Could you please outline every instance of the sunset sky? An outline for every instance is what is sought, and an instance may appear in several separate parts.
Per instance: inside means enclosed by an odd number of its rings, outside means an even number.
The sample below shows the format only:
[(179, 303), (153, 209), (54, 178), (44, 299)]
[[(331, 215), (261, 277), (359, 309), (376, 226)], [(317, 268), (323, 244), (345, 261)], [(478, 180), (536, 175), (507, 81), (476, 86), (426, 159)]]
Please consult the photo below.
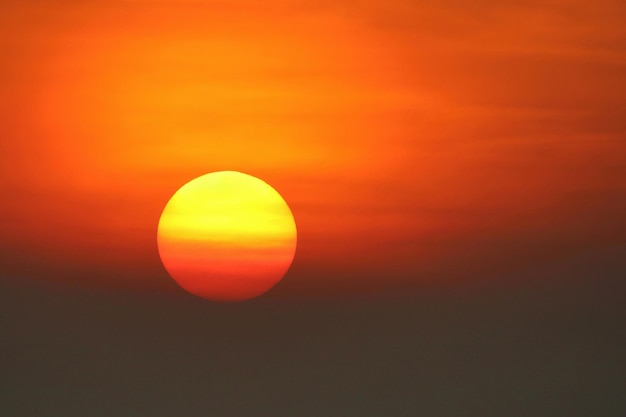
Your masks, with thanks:
[[(359, 281), (367, 280), (376, 288), (408, 281), (412, 284), (479, 279), (598, 247), (625, 242), (626, 152), (624, 146), (626, 97), (625, 8), (620, 2), (526, 4), (414, 2), (213, 2), (199, 1), (7, 2), (1, 4), (2, 92), (2, 246), (6, 265), (18, 274), (52, 271), (56, 280), (79, 272), (83, 284), (115, 288), (159, 286), (155, 233), (158, 216), (171, 194), (186, 181), (208, 172), (232, 169), (259, 176), (276, 188), (292, 207), (300, 232), (298, 253), (289, 287), (332, 293), (339, 286), (358, 293)], [(83, 277), (93, 271), (106, 272), (89, 284)], [(312, 280), (305, 272), (314, 268), (321, 273)]]
[[(489, 360), (490, 329), (507, 327), (505, 317), (514, 316), (523, 329), (502, 344), (522, 340), (519, 350), (503, 350), (493, 366), (540, 358), (554, 381), (593, 379), (612, 382), (619, 369), (615, 347), (625, 328), (626, 220), (626, 3), (618, 0), (495, 1), (329, 0), (78, 0), (0, 1), (0, 289), (12, 312), (3, 318), (10, 342), (4, 346), (11, 361), (10, 381), (26, 375), (42, 383), (38, 389), (19, 381), (17, 398), (42, 389), (54, 369), (32, 365), (40, 350), (22, 352), (25, 345), (61, 353), (57, 369), (104, 370), (107, 359), (73, 365), (71, 351), (95, 355), (96, 341), (109, 339), (72, 319), (85, 313), (104, 329), (122, 328), (110, 349), (134, 332), (123, 326), (146, 326), (147, 311), (175, 311), (162, 331), (212, 351), (200, 336), (184, 336), (177, 320), (213, 327), (216, 315), (254, 335), (229, 339), (227, 324), (212, 330), (241, 348), (242, 362), (232, 352), (230, 365), (255, 367), (257, 357), (242, 346), (282, 350), (312, 341), (295, 322), (274, 321), (275, 315), (294, 314), (323, 335), (339, 338), (325, 372), (342, 380), (380, 357), (409, 358), (425, 341), (397, 336), (411, 328), (421, 298), (439, 294), (419, 311), (441, 314), (439, 321), (420, 321), (434, 335), (442, 325), (451, 336), (431, 338), (443, 353), (425, 352), (455, 379), (455, 357), (446, 346), (465, 342), (476, 363)], [(290, 206), (298, 228), (298, 245), (292, 268), (264, 300), (241, 307), (216, 307), (181, 293), (161, 264), (155, 239), (159, 217), (172, 193), (191, 179), (219, 170), (235, 170), (261, 178), (277, 190)], [(591, 391), (589, 415), (620, 415), (596, 412), (595, 401), (606, 404), (613, 391), (568, 384), (562, 400)], [(530, 390), (540, 405), (543, 392), (529, 379), (520, 386), (494, 383), (515, 380), (518, 369), (487, 377), (493, 389)], [(125, 373), (123, 362), (135, 356), (115, 353), (121, 378), (138, 382), (163, 351)], [(322, 356), (297, 349), (279, 386), (286, 389), (302, 375), (292, 368), (299, 359), (323, 362)], [(537, 341), (552, 328), (531, 311), (547, 313), (562, 336), (547, 348)], [(370, 340), (375, 348), (347, 363), (340, 355)], [(569, 351), (571, 361), (550, 369), (551, 348)], [(371, 372), (380, 381), (410, 381), (410, 370), (397, 380), (382, 366)], [(445, 391), (445, 376), (424, 365), (441, 387), (429, 387), (430, 399)], [(139, 347), (156, 343), (159, 325), (149, 322), (150, 335), (134, 340)], [(257, 374), (258, 381), (266, 381), (282, 366), (277, 358)], [(423, 416), (459, 415), (433, 402)], [(505, 291), (514, 302), (482, 302), (493, 291)], [(518, 415), (503, 408), (475, 408), (480, 415)], [(395, 390), (389, 404), (409, 404), (410, 394)], [(511, 296), (535, 287), (550, 288), (548, 295)], [(399, 296), (407, 303), (392, 312), (386, 298)], [(376, 415), (418, 415), (390, 409), (380, 406)], [(181, 342), (170, 346), (173, 356), (193, 349)], [(596, 319), (605, 324), (608, 335), (591, 334)], [(604, 355), (606, 366), (598, 370), (590, 364), (594, 355)], [(393, 354), (378, 337), (406, 346)], [(550, 408), (546, 415), (576, 415), (572, 409)], [(584, 352), (566, 350), (580, 340), (605, 341), (582, 345)], [(260, 335), (265, 330), (284, 342), (274, 346)], [(127, 323), (111, 306), (121, 304), (131, 317)], [(476, 329), (478, 340), (457, 332), (459, 327)], [(375, 323), (371, 333), (361, 326), (359, 314)], [(58, 415), (100, 415), (61, 408)], [(352, 336), (342, 334), (339, 323), (357, 329)], [(58, 345), (54, 335), (69, 334), (80, 332)], [(311, 416), (339, 415), (310, 407)], [(51, 328), (33, 318), (51, 314)], [(456, 308), (449, 295), (468, 297)], [(349, 390), (355, 401), (370, 390)], [(30, 415), (14, 402), (14, 416)], [(332, 317), (337, 301), (342, 307), (338, 322)], [(455, 390), (457, 403), (468, 404), (469, 399)], [(302, 309), (272, 310), (307, 302)], [(123, 415), (121, 406), (101, 415)], [(56, 416), (42, 405), (37, 415)], [(530, 405), (525, 415), (543, 415)], [(484, 327), (473, 327), (472, 320), (486, 320)], [(386, 390), (376, 386), (384, 405)], [(145, 396), (156, 397), (163, 384)], [(66, 385), (82, 380), (66, 376)], [(183, 381), (196, 381), (188, 372)]]

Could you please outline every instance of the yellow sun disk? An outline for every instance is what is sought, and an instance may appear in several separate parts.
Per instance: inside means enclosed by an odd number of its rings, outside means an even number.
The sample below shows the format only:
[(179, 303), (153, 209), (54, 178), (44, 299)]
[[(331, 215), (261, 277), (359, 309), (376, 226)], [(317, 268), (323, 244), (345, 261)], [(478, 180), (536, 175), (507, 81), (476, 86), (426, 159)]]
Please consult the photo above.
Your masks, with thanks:
[[(162, 222), (160, 232), (161, 236), (179, 239), (192, 239), (236, 240), (260, 238), (264, 240), (269, 237), (291, 237), (292, 231), (289, 226), (292, 221), (291, 214), (279, 195), (271, 189), (259, 188), (257, 184), (243, 183), (236, 180), (226, 178), (224, 182), (190, 182), (177, 192), (176, 199), (172, 199), (167, 208), (167, 215)], [(232, 188), (224, 187), (229, 184)]]
[(296, 243), (296, 226), (290, 210), (278, 192), (261, 180), (241, 173), (227, 171), (208, 174), (191, 181), (176, 192), (164, 209), (158, 227), (158, 246), (162, 261), (170, 274), (182, 287), (195, 294), (207, 298), (221, 300), (234, 300), (250, 298), (268, 290), (280, 280), (289, 267), (294, 256)]

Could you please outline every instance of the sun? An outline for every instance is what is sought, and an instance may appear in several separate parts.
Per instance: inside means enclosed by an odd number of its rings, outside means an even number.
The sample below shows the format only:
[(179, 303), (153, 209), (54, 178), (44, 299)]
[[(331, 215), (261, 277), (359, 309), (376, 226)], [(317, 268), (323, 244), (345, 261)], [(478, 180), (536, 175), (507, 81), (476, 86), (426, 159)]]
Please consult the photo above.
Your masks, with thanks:
[(158, 251), (163, 264), (171, 277), (184, 289), (194, 295), (214, 301), (240, 301), (256, 297), (268, 291), (284, 277), (294, 258), (297, 241), (297, 231), (293, 214), (285, 201), (277, 191), (261, 179), (235, 171), (221, 171), (207, 174), (191, 180), (175, 192), (164, 208), (158, 224), (157, 237)]

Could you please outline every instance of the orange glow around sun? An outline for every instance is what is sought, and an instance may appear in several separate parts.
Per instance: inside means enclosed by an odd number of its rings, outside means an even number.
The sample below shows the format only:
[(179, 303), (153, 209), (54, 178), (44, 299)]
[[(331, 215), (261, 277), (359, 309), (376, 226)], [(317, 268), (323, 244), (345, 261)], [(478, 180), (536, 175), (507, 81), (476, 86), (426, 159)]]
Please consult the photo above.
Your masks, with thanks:
[(286, 274), (295, 254), (297, 234), (294, 218), (287, 204), (276, 190), (258, 178), (234, 171), (222, 171), (204, 175), (189, 182), (179, 189), (171, 198), (164, 209), (158, 225), (158, 248), (163, 263), (169, 273), (179, 285), (192, 294), (215, 301), (238, 301), (255, 297), (268, 291)]
[[(0, 15), (0, 276), (122, 291), (177, 292), (165, 269), (190, 292), (210, 294), (205, 276), (247, 276), (246, 280), (220, 280), (225, 297), (251, 296), (272, 286), (289, 267), (289, 277), (272, 291), (277, 298), (355, 295), (498, 280), (517, 270), (606, 246), (621, 245), (626, 235), (626, 155), (624, 151), (626, 95), (625, 2), (620, 0), (527, 2), (513, 7), (500, 1), (308, 0), (139, 0), (41, 1), (1, 0)], [(155, 243), (156, 228), (167, 199), (182, 185), (203, 173), (234, 170), (255, 175), (278, 189), (297, 221), (297, 258), (290, 267), (296, 233), (285, 207), (284, 229), (265, 229), (273, 209), (250, 210), (254, 215), (225, 235), (213, 218), (221, 193), (186, 205), (172, 201), (161, 220), (158, 252)], [(183, 221), (169, 212), (198, 208)], [(191, 223), (203, 226), (190, 236)]]

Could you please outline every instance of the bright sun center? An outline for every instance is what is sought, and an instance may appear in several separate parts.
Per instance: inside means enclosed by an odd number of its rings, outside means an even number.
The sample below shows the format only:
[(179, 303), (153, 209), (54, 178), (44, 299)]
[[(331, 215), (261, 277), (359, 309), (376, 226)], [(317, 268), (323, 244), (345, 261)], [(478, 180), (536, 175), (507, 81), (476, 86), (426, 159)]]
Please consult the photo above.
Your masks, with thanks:
[(194, 295), (217, 301), (240, 301), (258, 296), (266, 292), (281, 280), (289, 268), (295, 255), (297, 236), (295, 221), (289, 207), (279, 193), (269, 185), (256, 177), (233, 171), (224, 171), (206, 174), (185, 184), (170, 198), (161, 215), (158, 226), (157, 239), (160, 257), (167, 271), (180, 286)]

